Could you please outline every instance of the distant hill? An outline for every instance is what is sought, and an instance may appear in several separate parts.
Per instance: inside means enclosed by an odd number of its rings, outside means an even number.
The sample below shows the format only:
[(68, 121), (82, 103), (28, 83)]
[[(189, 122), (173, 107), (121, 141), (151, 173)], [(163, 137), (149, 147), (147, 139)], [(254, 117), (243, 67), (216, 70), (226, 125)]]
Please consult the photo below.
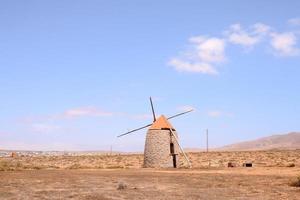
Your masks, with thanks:
[(237, 151), (256, 150), (260, 150), (281, 149), (300, 149), (300, 132), (291, 132), (291, 133), (280, 135), (275, 135), (258, 139), (255, 140), (242, 142), (229, 145), (223, 147), (218, 149), (219, 150)]

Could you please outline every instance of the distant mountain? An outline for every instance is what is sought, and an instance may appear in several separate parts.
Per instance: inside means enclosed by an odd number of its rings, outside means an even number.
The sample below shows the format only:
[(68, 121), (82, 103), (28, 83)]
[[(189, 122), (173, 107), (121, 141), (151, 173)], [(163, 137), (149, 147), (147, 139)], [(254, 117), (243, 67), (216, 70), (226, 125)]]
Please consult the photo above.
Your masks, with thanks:
[(300, 132), (291, 132), (291, 133), (280, 135), (275, 135), (258, 139), (255, 140), (242, 142), (229, 145), (223, 147), (218, 149), (219, 150), (237, 151), (254, 150), (259, 150), (280, 149), (300, 149)]

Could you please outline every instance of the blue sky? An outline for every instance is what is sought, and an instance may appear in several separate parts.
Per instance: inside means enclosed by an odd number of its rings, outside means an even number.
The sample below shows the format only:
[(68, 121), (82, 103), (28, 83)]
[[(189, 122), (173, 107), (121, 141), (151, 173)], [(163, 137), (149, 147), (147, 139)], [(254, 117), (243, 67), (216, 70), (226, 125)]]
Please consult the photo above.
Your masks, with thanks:
[(299, 1), (169, 1), (32, 1), (0, 1), (0, 149), (69, 150), (106, 150), (112, 145), (114, 150), (131, 151), (143, 151), (146, 130), (117, 139), (117, 135), (151, 122), (151, 112), (148, 98), (153, 95), (156, 112), (168, 116), (192, 107), (197, 111), (171, 121), (177, 130), (183, 147), (205, 148), (205, 129), (208, 128), (210, 133), (210, 145), (215, 147), (274, 134), (300, 130), (299, 118), (300, 86), (300, 26)]

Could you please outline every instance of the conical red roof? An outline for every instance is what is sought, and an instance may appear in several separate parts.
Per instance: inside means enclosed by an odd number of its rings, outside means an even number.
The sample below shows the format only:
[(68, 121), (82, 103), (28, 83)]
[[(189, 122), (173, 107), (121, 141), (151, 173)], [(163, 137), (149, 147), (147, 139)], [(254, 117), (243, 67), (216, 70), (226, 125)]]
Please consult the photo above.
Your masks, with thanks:
[(161, 115), (152, 125), (149, 129), (174, 129), (167, 119), (164, 115)]

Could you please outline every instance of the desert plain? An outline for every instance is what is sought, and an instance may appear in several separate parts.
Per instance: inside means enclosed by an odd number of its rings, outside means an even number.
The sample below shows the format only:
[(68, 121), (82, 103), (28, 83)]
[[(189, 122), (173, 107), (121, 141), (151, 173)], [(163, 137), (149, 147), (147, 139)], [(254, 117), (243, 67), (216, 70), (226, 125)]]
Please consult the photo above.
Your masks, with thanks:
[[(273, 199), (300, 199), (300, 187), (290, 186), (300, 174), (300, 150), (272, 150), (268, 151), (202, 152), (189, 152), (188, 156), (192, 164), (192, 168), (187, 168), (183, 158), (179, 169), (143, 169), (143, 155), (139, 154), (89, 155), (30, 156), (4, 157), (0, 158), (0, 199), (101, 199)], [(246, 162), (251, 162), (254, 166), (247, 168), (242, 165)], [(228, 162), (233, 163), (235, 167), (228, 167)]]

